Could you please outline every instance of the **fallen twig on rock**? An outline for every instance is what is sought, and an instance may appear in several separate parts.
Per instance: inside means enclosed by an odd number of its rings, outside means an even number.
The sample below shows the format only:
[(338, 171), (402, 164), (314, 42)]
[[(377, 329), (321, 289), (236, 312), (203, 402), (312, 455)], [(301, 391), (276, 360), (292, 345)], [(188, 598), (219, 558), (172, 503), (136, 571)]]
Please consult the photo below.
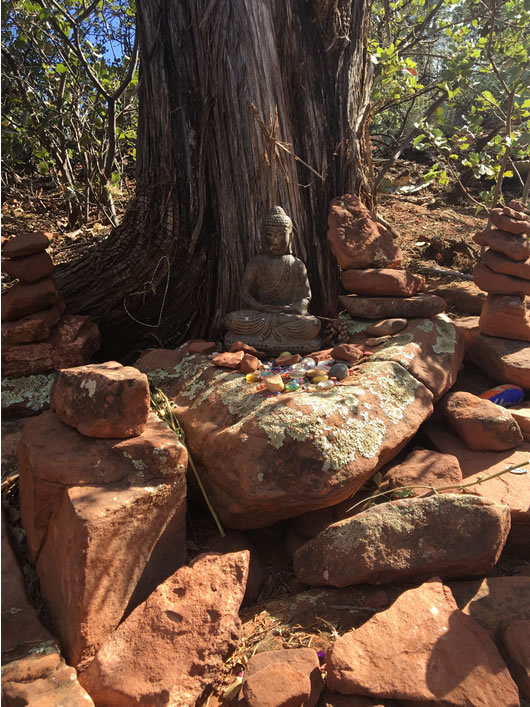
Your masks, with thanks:
[(385, 490), (363, 499), (346, 510), (348, 512), (377, 498), (388, 495), (397, 494), (398, 498), (402, 498), (413, 495), (405, 493), (419, 488), (428, 490), (428, 492), (421, 497), (426, 497), (450, 490), (455, 489), (459, 491), (465, 488), (481, 484), (494, 478), (499, 477), (507, 473), (514, 473), (518, 469), (530, 465), (530, 460), (513, 465), (507, 468), (484, 477), (479, 476), (475, 479), (466, 483), (448, 485), (444, 486), (436, 487), (428, 485), (415, 485), (403, 486)]
[(194, 463), (189, 449), (186, 443), (184, 430), (175, 414), (172, 403), (163, 392), (158, 387), (151, 390), (151, 403), (160, 419), (164, 421), (175, 434), (178, 440), (186, 447), (189, 463), (205, 501), (211, 514), (222, 537), (226, 536), (224, 530), (216, 513), (211, 504)]

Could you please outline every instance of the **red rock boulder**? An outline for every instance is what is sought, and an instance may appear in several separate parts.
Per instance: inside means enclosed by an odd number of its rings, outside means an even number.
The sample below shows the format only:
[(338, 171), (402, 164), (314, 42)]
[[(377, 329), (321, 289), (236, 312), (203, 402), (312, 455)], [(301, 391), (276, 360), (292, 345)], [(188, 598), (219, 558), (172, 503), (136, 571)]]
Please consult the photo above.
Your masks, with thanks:
[(1, 327), (2, 339), (3, 345), (13, 345), (40, 342), (49, 338), (53, 327), (59, 322), (62, 312), (62, 308), (56, 304), (51, 307), (29, 315), (17, 320), (8, 322), (3, 322)]
[(523, 437), (518, 425), (507, 409), (467, 392), (459, 391), (447, 393), (439, 405), (445, 420), (453, 430), (465, 443), (470, 449), (479, 451), (512, 449), (523, 442)]
[(93, 661), (80, 676), (80, 681), (98, 705), (171, 705), (187, 707), (195, 704), (205, 690), (221, 672), (225, 661), (236, 647), (240, 629), (238, 611), (244, 594), (248, 568), (248, 552), (221, 555), (211, 554), (198, 556), (189, 567), (183, 567), (156, 588), (146, 601), (135, 609), (101, 647)]
[(493, 250), (488, 249), (480, 256), (480, 260), (490, 269), (498, 273), (502, 273), (523, 279), (530, 280), (530, 258), (524, 261), (515, 261)]
[(138, 436), (144, 431), (148, 416), (150, 404), (149, 384), (146, 376), (135, 368), (130, 366), (124, 366), (114, 360), (100, 364), (94, 364), (59, 370), (51, 392), (50, 403), (59, 420), (77, 429), (80, 433), (90, 437), (119, 439)]
[(389, 609), (374, 616), (359, 628), (339, 637), (327, 653), (327, 681), (330, 688), (344, 694), (363, 695), (381, 699), (396, 699), (400, 704), (463, 705), (501, 705), (515, 707), (519, 705), (518, 691), (496, 647), (484, 630), (458, 609), (450, 591), (437, 579), (432, 579), (421, 586), (404, 592)]
[(508, 258), (515, 261), (526, 261), (530, 256), (530, 242), (527, 237), (515, 235), (502, 230), (487, 228), (478, 232), (473, 236), (473, 240), (478, 244), (489, 248), (504, 255)]
[(410, 489), (411, 494), (416, 496), (424, 494), (431, 488), (449, 486), (453, 487), (449, 492), (458, 493), (456, 486), (462, 483), (462, 472), (458, 460), (455, 456), (426, 449), (414, 449), (401, 464), (391, 468), (385, 475), (385, 480), (391, 489), (403, 486), (418, 486), (422, 488)]
[(473, 279), (476, 285), (482, 290), (492, 294), (509, 295), (530, 295), (530, 280), (493, 271), (486, 264), (479, 261), (473, 270)]
[(392, 267), (400, 264), (403, 257), (399, 248), (394, 242), (391, 232), (385, 227), (374, 220), (370, 212), (357, 197), (348, 194), (337, 198), (331, 202), (328, 218), (328, 240), (330, 248), (340, 267), (344, 270), (359, 268), (379, 268)]
[(355, 584), (417, 581), (434, 576), (450, 577), (483, 575), (493, 567), (505, 544), (510, 527), (509, 507), (473, 496), (441, 494), (432, 497), (401, 500), (380, 504), (354, 516), (335, 523), (297, 550), (294, 557), (294, 571), (299, 580), (313, 586), (327, 586), (344, 587)]

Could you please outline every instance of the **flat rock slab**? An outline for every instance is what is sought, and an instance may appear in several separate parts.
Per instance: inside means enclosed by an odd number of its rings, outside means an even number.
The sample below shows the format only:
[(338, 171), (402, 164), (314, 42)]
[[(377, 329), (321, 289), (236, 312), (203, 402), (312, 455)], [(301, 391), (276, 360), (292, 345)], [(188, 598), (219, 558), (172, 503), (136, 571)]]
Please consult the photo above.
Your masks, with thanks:
[(479, 320), (479, 327), (480, 333), (489, 336), (530, 342), (530, 298), (521, 296), (506, 296), (489, 294), (486, 299)]
[(342, 273), (342, 284), (349, 293), (372, 296), (409, 297), (422, 290), (424, 283), (424, 278), (404, 270), (382, 268), (378, 269), (347, 270)]
[(176, 413), (185, 430), (187, 441), (194, 459), (204, 468), (203, 480), (216, 511), (227, 526), (238, 529), (263, 527), (277, 521), (338, 503), (352, 494), (385, 463), (397, 454), (431, 413), (432, 394), (400, 365), (391, 361), (369, 362), (360, 366), (358, 386), (336, 386), (329, 391), (299, 391), (277, 397), (252, 389), (241, 373), (216, 368), (203, 356), (189, 354), (185, 346), (172, 352), (154, 350), (142, 356), (135, 366), (146, 373), (153, 384), (161, 387), (176, 406)]
[[(525, 462), (530, 461), (530, 443), (524, 442), (516, 450), (483, 452), (470, 450), (459, 438), (437, 420), (433, 418), (423, 428), (435, 447), (441, 452), (454, 455), (459, 461), (465, 483), (471, 482)], [(530, 558), (530, 465), (521, 469), (527, 469), (527, 473), (521, 474), (507, 473), (483, 483), (467, 487), (464, 491), (509, 506), (511, 515), (511, 528), (508, 540), (509, 545)]]
[(20, 508), (29, 550), (39, 576), (41, 593), (46, 603), (54, 630), (59, 637), (68, 662), (77, 667), (86, 663), (121, 620), (129, 604), (136, 605), (185, 560), (186, 471), (187, 453), (171, 430), (152, 413), (142, 436), (124, 440), (99, 440), (88, 438), (58, 420), (52, 411), (26, 421), (19, 446)]
[(509, 507), (488, 500), (466, 495), (442, 494), (427, 498), (406, 499), (380, 504), (354, 516), (335, 523), (297, 550), (294, 556), (294, 568), (297, 578), (310, 585), (327, 585), (342, 587), (355, 584), (418, 581), (434, 576), (450, 577), (483, 575), (494, 566), (504, 546), (510, 526)]
[[(385, 475), (385, 481), (391, 489), (403, 486), (413, 486), (417, 485), (424, 487), (409, 490), (413, 496), (421, 495), (428, 491), (428, 487), (441, 487), (459, 485), (462, 481), (462, 472), (457, 458), (449, 454), (443, 454), (427, 449), (414, 449), (402, 463), (391, 468)], [(457, 489), (452, 488), (449, 493), (457, 493)]]
[(187, 567), (182, 567), (154, 591), (145, 602), (138, 606), (105, 643), (85, 672), (80, 675), (80, 680), (98, 705), (148, 705), (186, 707), (193, 705), (220, 672), (224, 662), (236, 647), (241, 625), (238, 612), (245, 590), (249, 558), (247, 551), (223, 555), (213, 554), (199, 556)]
[(377, 319), (393, 317), (431, 317), (446, 310), (446, 302), (442, 298), (432, 294), (420, 294), (410, 297), (372, 297), (356, 295), (339, 295), (339, 302), (352, 316), (369, 319)]
[(463, 313), (474, 315), (480, 315), (486, 296), (473, 282), (459, 281), (456, 282), (428, 284), (427, 291), (444, 299), (451, 310), (456, 310)]
[[(465, 340), (463, 335), (443, 313), (432, 318), (410, 319), (402, 330), (378, 346), (368, 347), (367, 342), (370, 336), (367, 330), (372, 327), (368, 324), (362, 331), (353, 335), (351, 342), (363, 348), (373, 352), (370, 361), (393, 361), (403, 366), (413, 376), (422, 383), (433, 393), (435, 401), (454, 385), (463, 360), (465, 348)], [(356, 324), (354, 319), (352, 327)]]
[(8, 239), (2, 249), (2, 257), (8, 258), (22, 257), (43, 251), (48, 248), (53, 237), (53, 234), (44, 232), (26, 232), (14, 236)]
[(467, 317), (462, 320), (456, 320), (454, 324), (464, 332), (466, 341), (466, 356), (496, 382), (503, 383), (511, 383), (530, 390), (530, 349), (528, 342), (509, 339), (498, 338), (481, 334), (478, 327), (478, 318)]
[(518, 691), (495, 645), (483, 629), (458, 609), (450, 590), (437, 579), (432, 579), (421, 586), (403, 593), (389, 609), (376, 615), (361, 627), (338, 638), (327, 655), (327, 681), (330, 688), (345, 694), (370, 696), (385, 699), (397, 699), (400, 704), (467, 705), (486, 707), (497, 705), (516, 707), (520, 704)]
[(45, 309), (12, 322), (3, 322), (1, 328), (2, 344), (13, 345), (29, 343), (33, 343), (47, 339), (51, 333), (52, 327), (56, 325), (59, 321), (64, 308), (56, 304), (49, 308)]

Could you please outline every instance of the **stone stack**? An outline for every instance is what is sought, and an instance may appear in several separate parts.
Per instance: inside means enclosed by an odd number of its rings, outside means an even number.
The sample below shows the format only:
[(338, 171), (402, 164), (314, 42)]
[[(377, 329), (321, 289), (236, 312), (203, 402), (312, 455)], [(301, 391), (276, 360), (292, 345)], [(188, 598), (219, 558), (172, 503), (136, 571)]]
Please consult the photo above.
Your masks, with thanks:
[(347, 311), (355, 317), (370, 319), (379, 319), (387, 317), (429, 317), (445, 311), (445, 300), (434, 295), (420, 294), (424, 286), (424, 279), (420, 276), (397, 269), (402, 259), (401, 249), (394, 242), (391, 232), (373, 219), (369, 211), (358, 198), (351, 195), (345, 195), (332, 200), (328, 220), (328, 240), (332, 252), (342, 270), (342, 285), (352, 295), (340, 296), (340, 301)]
[(481, 333), (490, 336), (521, 341), (530, 341), (530, 245), (530, 218), (524, 212), (524, 205), (520, 202), (512, 201), (506, 207), (493, 209), (490, 215), (492, 225), (474, 235), (475, 242), (487, 248), (482, 254), (473, 272), (473, 278), (478, 287), (488, 293), (479, 319), (479, 329)]
[(46, 249), (49, 245), (51, 235), (43, 232), (28, 232), (10, 238), (3, 248), (2, 272), (17, 280), (2, 298), (2, 371), (4, 376), (19, 377), (87, 363), (99, 347), (100, 337), (97, 325), (87, 316), (75, 316), (64, 314), (65, 308), (63, 300), (56, 287), (53, 278), (54, 264)]
[(20, 511), (29, 553), (34, 563), (53, 630), (60, 640), (66, 660), (78, 669), (88, 663), (99, 647), (117, 627), (126, 612), (141, 602), (185, 561), (186, 480), (187, 452), (170, 428), (151, 411), (148, 378), (136, 369), (111, 361), (59, 371), (50, 395), (52, 410), (31, 418), (25, 424), (19, 445)]

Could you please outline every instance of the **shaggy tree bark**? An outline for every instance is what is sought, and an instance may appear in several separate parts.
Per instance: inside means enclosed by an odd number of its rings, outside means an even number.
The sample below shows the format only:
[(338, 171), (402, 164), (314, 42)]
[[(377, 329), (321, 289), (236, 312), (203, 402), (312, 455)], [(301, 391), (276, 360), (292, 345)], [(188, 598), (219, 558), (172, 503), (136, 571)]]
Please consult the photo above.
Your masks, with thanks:
[(339, 284), (338, 270), (326, 244), (328, 202), (345, 192), (366, 193), (364, 128), (370, 87), (370, 74), (366, 51), (368, 1), (362, 0), (143, 0), (138, 4), (137, 28), (140, 50), (140, 108), (137, 153), (137, 195), (120, 226), (83, 260), (58, 271), (58, 283), (72, 311), (91, 314), (100, 324), (105, 342), (103, 355), (124, 358), (126, 354), (154, 345), (172, 346), (187, 338), (220, 335), (224, 314), (240, 306), (238, 291), (245, 263), (260, 250), (260, 224), (271, 206), (279, 203), (292, 218), (295, 226), (294, 252), (306, 262), (313, 292), (312, 311), (318, 315), (334, 315)]

